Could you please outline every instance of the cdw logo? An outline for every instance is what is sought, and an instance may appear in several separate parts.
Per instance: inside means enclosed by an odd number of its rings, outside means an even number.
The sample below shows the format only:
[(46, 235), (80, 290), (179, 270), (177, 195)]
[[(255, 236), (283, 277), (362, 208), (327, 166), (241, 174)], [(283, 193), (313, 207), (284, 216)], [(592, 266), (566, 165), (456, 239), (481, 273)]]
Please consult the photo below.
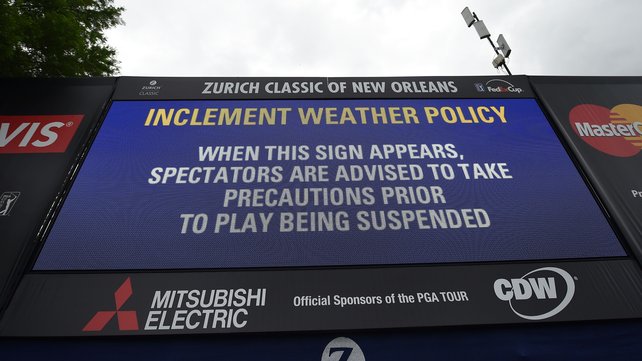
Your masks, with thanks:
[(538, 278), (519, 279), (515, 278), (510, 280), (503, 279), (499, 279), (496, 281), (494, 286), (497, 297), (504, 301), (508, 301), (513, 298), (517, 300), (523, 300), (531, 298), (533, 295), (538, 299), (552, 298), (551, 299), (557, 298), (557, 293), (555, 285), (555, 279), (552, 277), (542, 277)]
[(543, 267), (529, 272), (520, 278), (506, 279), (502, 278), (495, 280), (493, 288), (498, 299), (508, 302), (512, 311), (521, 318), (532, 320), (542, 320), (556, 315), (569, 305), (575, 293), (575, 282), (573, 277), (565, 270), (555, 267)]
[(0, 116), (0, 153), (64, 153), (85, 115), (47, 115), (45, 116)]
[(133, 331), (139, 329), (136, 311), (127, 311), (121, 310), (121, 308), (133, 293), (130, 278), (128, 277), (118, 289), (114, 292), (115, 310), (98, 311), (90, 320), (83, 329), (84, 332), (91, 331), (101, 331), (116, 315), (119, 330), (124, 331)]

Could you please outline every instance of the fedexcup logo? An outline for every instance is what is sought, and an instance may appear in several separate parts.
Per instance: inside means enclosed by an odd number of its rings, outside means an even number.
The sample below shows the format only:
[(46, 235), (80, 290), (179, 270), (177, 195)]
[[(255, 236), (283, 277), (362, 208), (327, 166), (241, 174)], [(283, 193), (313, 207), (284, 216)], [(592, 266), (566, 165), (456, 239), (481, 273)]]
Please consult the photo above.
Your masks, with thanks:
[(574, 107), (569, 114), (570, 125), (574, 132), (585, 142), (597, 150), (610, 155), (620, 157), (629, 157), (637, 155), (642, 148), (642, 107), (634, 104), (620, 104), (610, 109), (602, 106), (591, 104), (582, 104)]
[(522, 88), (518, 87), (507, 81), (502, 79), (492, 79), (484, 83), (475, 83), (474, 86), (478, 92), (503, 93), (512, 93), (519, 94), (524, 91)]
[(496, 295), (500, 300), (508, 302), (512, 311), (520, 317), (529, 320), (542, 320), (555, 316), (568, 306), (575, 294), (575, 283), (573, 278), (567, 271), (554, 267), (542, 267), (529, 272), (520, 278), (504, 279), (497, 279), (494, 283), (494, 290)]

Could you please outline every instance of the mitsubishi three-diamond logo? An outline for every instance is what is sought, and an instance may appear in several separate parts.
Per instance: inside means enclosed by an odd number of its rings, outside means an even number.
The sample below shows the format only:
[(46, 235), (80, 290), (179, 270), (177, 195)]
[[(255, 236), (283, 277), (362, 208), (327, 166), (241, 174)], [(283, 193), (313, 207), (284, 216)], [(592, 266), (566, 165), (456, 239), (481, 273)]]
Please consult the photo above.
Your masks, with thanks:
[(118, 289), (114, 292), (115, 310), (102, 311), (98, 311), (84, 327), (82, 332), (95, 331), (102, 331), (107, 324), (116, 316), (119, 330), (124, 331), (134, 331), (139, 329), (136, 311), (130, 311), (121, 310), (121, 308), (133, 293), (130, 278), (128, 277)]

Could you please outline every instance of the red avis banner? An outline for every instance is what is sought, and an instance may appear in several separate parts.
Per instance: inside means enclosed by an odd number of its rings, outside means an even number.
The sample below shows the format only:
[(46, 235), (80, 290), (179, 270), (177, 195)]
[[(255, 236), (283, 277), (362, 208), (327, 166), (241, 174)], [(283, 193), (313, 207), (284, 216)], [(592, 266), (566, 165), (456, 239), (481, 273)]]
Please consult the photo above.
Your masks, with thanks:
[(40, 243), (40, 237), (54, 210), (76, 166), (81, 152), (88, 144), (89, 137), (110, 97), (116, 82), (116, 78), (67, 78), (63, 79), (47, 78), (4, 78), (0, 83), (0, 199), (0, 317), (4, 317), (2, 313)]
[(70, 142), (83, 119), (85, 115), (79, 114), (73, 115), (2, 116), (0, 116), (0, 153), (7, 153), (11, 154), (20, 153), (61, 153), (65, 152)]

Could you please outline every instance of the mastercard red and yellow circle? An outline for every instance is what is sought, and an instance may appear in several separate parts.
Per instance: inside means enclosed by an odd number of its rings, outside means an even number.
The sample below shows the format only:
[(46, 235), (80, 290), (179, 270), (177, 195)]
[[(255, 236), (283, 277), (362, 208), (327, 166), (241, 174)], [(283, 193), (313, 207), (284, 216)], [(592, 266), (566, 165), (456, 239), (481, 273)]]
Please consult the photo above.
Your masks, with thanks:
[(569, 114), (569, 120), (574, 131), (581, 139), (594, 148), (609, 155), (620, 157), (631, 157), (637, 155), (642, 149), (642, 106), (633, 104), (620, 104), (610, 109), (603, 106), (591, 104), (581, 104), (573, 108)]

